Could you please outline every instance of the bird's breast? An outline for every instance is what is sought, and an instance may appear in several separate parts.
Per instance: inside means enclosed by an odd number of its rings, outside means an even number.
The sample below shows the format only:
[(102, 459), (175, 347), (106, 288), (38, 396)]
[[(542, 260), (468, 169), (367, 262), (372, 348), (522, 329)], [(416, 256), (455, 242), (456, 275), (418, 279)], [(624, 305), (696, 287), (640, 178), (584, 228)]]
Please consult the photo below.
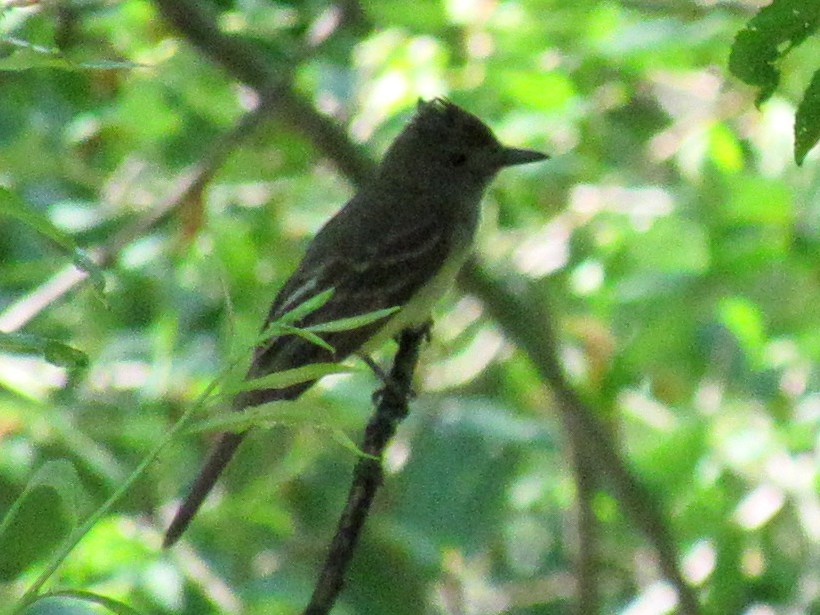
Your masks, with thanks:
[(426, 322), (436, 304), (453, 285), (457, 275), (472, 250), (480, 213), (478, 205), (458, 210), (456, 216), (441, 222), (449, 227), (445, 230), (450, 234), (448, 255), (437, 272), (415, 292), (401, 310), (391, 317), (382, 329), (362, 347), (362, 352), (368, 353), (376, 350), (388, 340), (398, 335), (400, 331), (406, 328), (418, 326)]

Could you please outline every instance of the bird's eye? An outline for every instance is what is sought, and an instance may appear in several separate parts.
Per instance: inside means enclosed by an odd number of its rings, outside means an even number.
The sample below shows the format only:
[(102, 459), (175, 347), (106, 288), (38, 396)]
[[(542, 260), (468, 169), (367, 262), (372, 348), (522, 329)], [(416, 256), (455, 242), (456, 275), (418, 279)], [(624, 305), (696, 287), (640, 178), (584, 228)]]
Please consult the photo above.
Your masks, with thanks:
[(451, 155), (450, 161), (453, 166), (461, 166), (466, 162), (467, 158), (466, 154), (462, 152), (458, 152)]

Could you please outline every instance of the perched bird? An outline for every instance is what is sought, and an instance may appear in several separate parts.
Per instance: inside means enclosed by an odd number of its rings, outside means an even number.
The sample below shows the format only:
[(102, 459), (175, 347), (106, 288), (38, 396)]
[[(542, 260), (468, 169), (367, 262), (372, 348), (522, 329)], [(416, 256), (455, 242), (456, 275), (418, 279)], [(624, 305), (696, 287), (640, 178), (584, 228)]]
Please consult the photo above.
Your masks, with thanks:
[[(273, 301), (265, 326), (305, 301), (329, 289), (335, 289), (330, 300), (295, 324), (306, 326), (395, 307), (401, 308), (383, 319), (351, 330), (327, 333), (322, 336), (335, 353), (296, 335), (282, 335), (256, 348), (247, 379), (319, 362), (339, 361), (355, 352), (368, 353), (407, 327), (425, 323), (436, 300), (447, 291), (471, 249), (479, 217), (482, 194), (498, 171), (504, 167), (544, 160), (547, 156), (535, 151), (504, 147), (482, 121), (444, 98), (418, 102), (416, 114), (387, 151), (374, 177), (321, 229), (309, 245), (303, 260)], [(247, 433), (223, 433), (172, 521), (163, 543), (166, 547), (176, 543)], [(272, 401), (295, 399), (316, 381), (281, 388), (241, 392), (233, 402), (235, 411)]]

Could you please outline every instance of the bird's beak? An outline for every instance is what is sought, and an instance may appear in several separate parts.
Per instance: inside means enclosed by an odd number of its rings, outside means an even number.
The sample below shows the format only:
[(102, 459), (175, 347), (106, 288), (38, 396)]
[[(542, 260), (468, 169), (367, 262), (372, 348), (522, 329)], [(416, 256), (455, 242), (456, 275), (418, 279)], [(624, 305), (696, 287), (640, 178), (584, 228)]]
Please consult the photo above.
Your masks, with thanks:
[(524, 164), (546, 160), (549, 156), (540, 152), (530, 150), (505, 147), (500, 151), (499, 164), (502, 167)]

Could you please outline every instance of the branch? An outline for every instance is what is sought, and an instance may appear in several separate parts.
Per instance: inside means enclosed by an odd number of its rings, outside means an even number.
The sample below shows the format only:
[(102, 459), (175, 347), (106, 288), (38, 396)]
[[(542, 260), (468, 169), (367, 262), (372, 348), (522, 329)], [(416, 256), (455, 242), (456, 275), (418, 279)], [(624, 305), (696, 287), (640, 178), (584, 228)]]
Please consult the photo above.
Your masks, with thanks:
[(576, 569), (577, 603), (574, 611), (579, 615), (600, 613), (600, 596), (598, 578), (599, 567), (598, 550), (599, 535), (597, 522), (593, 509), (592, 502), (598, 482), (597, 477), (583, 455), (583, 442), (577, 433), (571, 432), (572, 461), (577, 491), (577, 556)]
[(399, 424), (408, 412), (407, 402), (412, 393), (411, 386), (421, 344), (427, 334), (428, 326), (417, 329), (407, 329), (402, 332), (389, 379), (381, 393), (381, 398), (366, 428), (361, 449), (364, 454), (357, 463), (347, 501), (311, 599), (303, 615), (324, 615), (329, 612), (344, 584), (344, 578), (376, 492), (383, 480), (382, 460), (385, 448), (394, 435)]
[(308, 100), (294, 91), (289, 71), (291, 67), (282, 67), (282, 74), (275, 72), (271, 61), (252, 43), (239, 37), (226, 35), (218, 29), (215, 15), (206, 4), (192, 0), (154, 0), (165, 18), (195, 46), (200, 52), (225, 69), (228, 74), (257, 90), (262, 95), (273, 102), (272, 111), (280, 121), (293, 128), (310, 140), (318, 150), (328, 156), (345, 176), (357, 185), (361, 185), (374, 175), (375, 164), (356, 147), (332, 119), (319, 113)]
[[(183, 206), (198, 199), (208, 182), (230, 154), (268, 114), (268, 102), (264, 99), (257, 107), (242, 117), (233, 128), (219, 139), (199, 162), (181, 174), (169, 192), (147, 215), (134, 221), (102, 245), (90, 250), (90, 258), (101, 267), (106, 267), (116, 260), (123, 249), (156, 227)], [(78, 269), (73, 265), (69, 265), (32, 291), (6, 308), (0, 315), (0, 331), (7, 332), (17, 331), (50, 306), (68, 294), (87, 278), (87, 272)]]
[(620, 455), (613, 440), (606, 432), (592, 410), (580, 397), (566, 379), (557, 353), (558, 343), (553, 327), (555, 320), (542, 299), (534, 298), (529, 287), (512, 289), (477, 266), (474, 262), (469, 262), (462, 271), (460, 279), (465, 290), (479, 297), (491, 316), (500, 324), (509, 338), (520, 348), (526, 352), (543, 378), (550, 386), (557, 399), (563, 422), (574, 443), (581, 443), (576, 452), (581, 455), (584, 466), (593, 469), (608, 481), (616, 496), (631, 518), (655, 547), (663, 573), (676, 588), (680, 604), (680, 612), (686, 615), (696, 615), (699, 611), (697, 599), (692, 589), (685, 581), (679, 566), (676, 548), (657, 503), (633, 475)]

